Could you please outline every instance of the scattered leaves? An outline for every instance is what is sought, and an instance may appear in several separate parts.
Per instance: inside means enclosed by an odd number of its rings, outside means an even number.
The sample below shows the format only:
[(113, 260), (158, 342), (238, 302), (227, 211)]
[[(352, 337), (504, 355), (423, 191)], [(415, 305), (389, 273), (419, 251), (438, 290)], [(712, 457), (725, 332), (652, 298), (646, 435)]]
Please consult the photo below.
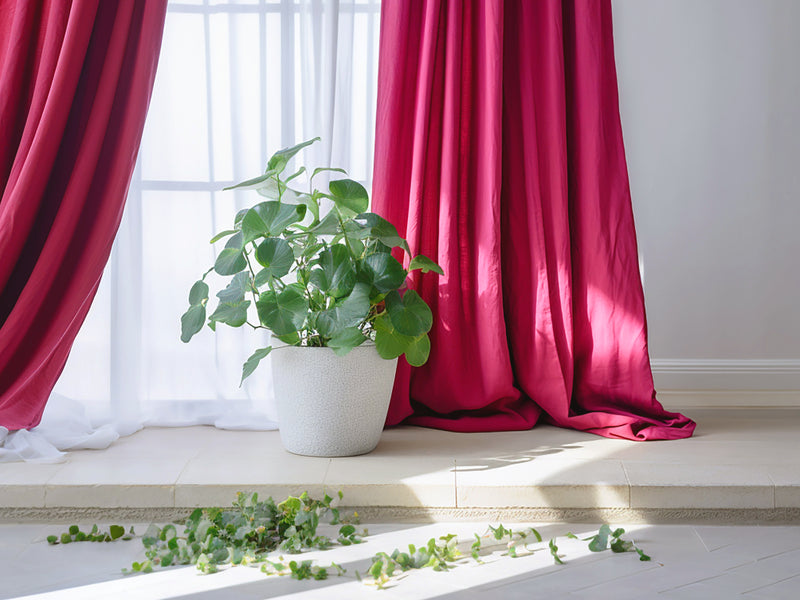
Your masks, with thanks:
[[(342, 575), (346, 569), (335, 563), (322, 567), (311, 560), (286, 560), (280, 554), (299, 554), (311, 549), (325, 550), (335, 545), (348, 546), (361, 543), (368, 532), (356, 529), (357, 513), (348, 518), (342, 516), (332, 497), (326, 494), (322, 500), (315, 500), (304, 493), (298, 497), (290, 496), (278, 504), (270, 497), (262, 501), (256, 493), (240, 493), (230, 508), (197, 508), (185, 520), (182, 535), (174, 523), (161, 527), (151, 524), (141, 538), (145, 551), (145, 560), (133, 563), (124, 573), (148, 573), (168, 566), (193, 564), (201, 573), (211, 574), (228, 565), (260, 565), (260, 570), (267, 575), (290, 576), (295, 579), (325, 580), (330, 574)], [(415, 569), (449, 570), (464, 558), (456, 534), (446, 534), (419, 546), (410, 543), (405, 551), (379, 552), (375, 554), (366, 572), (378, 589), (382, 589), (398, 574)], [(541, 534), (533, 528), (514, 531), (500, 524), (489, 527), (483, 535), (475, 534), (468, 555), (481, 564), (482, 556), (494, 546), (505, 546), (504, 555), (514, 558), (534, 553), (542, 548), (529, 548), (528, 543), (544, 543)], [(136, 535), (132, 526), (128, 531), (120, 525), (112, 525), (106, 532), (95, 525), (86, 533), (77, 525), (71, 525), (66, 533), (47, 536), (47, 542), (52, 545), (84, 541), (103, 541), (130, 540)], [(615, 553), (636, 552), (642, 562), (651, 560), (633, 541), (621, 539), (625, 529), (603, 525), (595, 535), (585, 539), (593, 553), (609, 549)], [(320, 520), (328, 517), (331, 525), (340, 525), (336, 540), (318, 533)], [(546, 546), (556, 564), (565, 564), (553, 537)], [(564, 537), (578, 540), (577, 536), (569, 532)], [(356, 577), (362, 581), (362, 575), (356, 572)]]

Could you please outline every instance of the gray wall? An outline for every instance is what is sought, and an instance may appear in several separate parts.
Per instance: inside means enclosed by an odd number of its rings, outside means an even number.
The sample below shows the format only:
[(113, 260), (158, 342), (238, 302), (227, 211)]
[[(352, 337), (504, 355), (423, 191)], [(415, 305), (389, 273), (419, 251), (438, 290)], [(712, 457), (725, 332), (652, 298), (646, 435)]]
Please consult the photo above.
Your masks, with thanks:
[(658, 389), (800, 390), (800, 201), (800, 34), (800, 0), (613, 0), (616, 53), (622, 117), (642, 263), (654, 370)]

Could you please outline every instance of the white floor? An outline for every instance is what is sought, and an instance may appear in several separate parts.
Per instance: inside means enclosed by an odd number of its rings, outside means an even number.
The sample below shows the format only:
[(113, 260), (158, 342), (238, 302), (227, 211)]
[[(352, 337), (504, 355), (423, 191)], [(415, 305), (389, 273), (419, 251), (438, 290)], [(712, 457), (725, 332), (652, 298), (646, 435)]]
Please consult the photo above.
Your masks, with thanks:
[[(383, 592), (357, 580), (354, 571), (364, 571), (372, 554), (418, 544), (445, 533), (457, 533), (468, 547), (473, 532), (484, 532), (486, 524), (460, 522), (419, 525), (369, 525), (371, 535), (360, 545), (307, 554), (324, 565), (334, 561), (348, 569), (346, 575), (322, 581), (298, 581), (285, 577), (268, 577), (255, 568), (233, 567), (213, 575), (201, 575), (192, 567), (175, 567), (145, 575), (122, 576), (120, 569), (144, 557), (140, 540), (102, 544), (90, 543), (50, 546), (44, 541), (47, 535), (60, 533), (65, 527), (49, 525), (0, 525), (0, 598), (26, 597), (40, 599), (77, 600), (193, 598), (201, 600), (283, 598), (309, 598), (353, 600), (362, 598), (447, 599), (497, 598), (505, 600), (558, 597), (624, 600), (648, 598), (681, 599), (725, 599), (739, 596), (751, 599), (794, 600), (800, 596), (800, 526), (743, 527), (733, 526), (631, 525), (626, 528), (630, 535), (654, 560), (642, 563), (635, 554), (590, 553), (585, 542), (557, 539), (566, 564), (555, 566), (546, 548), (516, 559), (501, 555), (499, 548), (480, 565), (468, 558), (448, 572), (415, 571), (402, 575)], [(579, 535), (596, 532), (596, 525), (535, 525), (546, 539), (571, 531)]]
[[(0, 464), (0, 523), (0, 599), (32, 595), (38, 598), (197, 598), (201, 599), (294, 597), (356, 599), (361, 597), (470, 599), (477, 596), (508, 599), (550, 597), (625, 598), (800, 598), (800, 411), (696, 411), (697, 435), (689, 440), (643, 443), (612, 440), (551, 427), (511, 433), (459, 434), (409, 427), (386, 431), (376, 452), (363, 457), (324, 459), (293, 456), (282, 450), (277, 433), (230, 432), (204, 427), (144, 430), (103, 451), (73, 452), (62, 464)], [(265, 576), (256, 569), (238, 567), (202, 577), (193, 568), (179, 567), (148, 575), (122, 577), (121, 569), (144, 555), (139, 541), (48, 546), (46, 536), (64, 531), (66, 519), (88, 526), (101, 517), (127, 523), (137, 515), (143, 520), (167, 512), (186, 514), (185, 507), (229, 504), (240, 489), (281, 497), (289, 493), (345, 492), (345, 505), (363, 507), (376, 524), (366, 524), (372, 534), (366, 544), (308, 555), (345, 565), (348, 574), (317, 583)], [(495, 556), (478, 566), (469, 559), (448, 573), (411, 572), (381, 593), (355, 579), (355, 570), (363, 571), (372, 555), (450, 532), (458, 534), (468, 547), (473, 532), (483, 532), (489, 522), (522, 528), (521, 521), (573, 520), (572, 524), (535, 525), (547, 538), (572, 531), (580, 536), (598, 528), (579, 520), (622, 524), (654, 561), (641, 563), (636, 555), (591, 554), (583, 542), (558, 539), (567, 564), (555, 566), (546, 548), (519, 559)], [(398, 524), (398, 520), (416, 517), (418, 523)]]

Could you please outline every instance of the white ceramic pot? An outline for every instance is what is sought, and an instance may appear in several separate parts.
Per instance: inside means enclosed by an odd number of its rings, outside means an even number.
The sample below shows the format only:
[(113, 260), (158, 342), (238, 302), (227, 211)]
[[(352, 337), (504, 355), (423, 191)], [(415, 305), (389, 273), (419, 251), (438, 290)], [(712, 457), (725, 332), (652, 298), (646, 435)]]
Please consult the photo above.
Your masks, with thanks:
[(281, 439), (286, 450), (295, 454), (324, 457), (360, 455), (372, 451), (378, 444), (388, 410), (396, 370), (397, 360), (384, 360), (377, 353), (374, 344), (366, 343), (353, 349), (346, 356), (338, 356), (329, 348), (287, 346), (277, 343), (270, 355)]

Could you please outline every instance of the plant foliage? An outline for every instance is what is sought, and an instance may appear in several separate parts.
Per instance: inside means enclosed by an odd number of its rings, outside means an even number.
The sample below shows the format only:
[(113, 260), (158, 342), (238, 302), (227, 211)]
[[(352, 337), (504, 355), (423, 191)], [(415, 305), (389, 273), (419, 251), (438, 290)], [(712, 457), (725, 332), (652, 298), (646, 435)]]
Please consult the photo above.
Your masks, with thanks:
[[(281, 554), (298, 554), (311, 549), (324, 550), (336, 545), (347, 546), (361, 543), (368, 532), (356, 530), (357, 514), (345, 519), (332, 504), (333, 498), (327, 495), (321, 500), (312, 499), (306, 493), (277, 503), (270, 497), (262, 502), (255, 493), (239, 493), (231, 508), (198, 508), (186, 519), (182, 535), (175, 524), (151, 525), (141, 538), (145, 549), (145, 560), (133, 563), (124, 573), (148, 573), (163, 567), (192, 564), (204, 574), (214, 573), (225, 565), (247, 565), (257, 567), (266, 575), (288, 575), (296, 579), (326, 579), (330, 574), (343, 575), (347, 570), (335, 563), (322, 567), (309, 560), (286, 560)], [(534, 528), (513, 531), (501, 525), (491, 526), (481, 535), (476, 533), (468, 549), (453, 533), (430, 539), (423, 545), (408, 544), (407, 550), (375, 553), (365, 574), (377, 588), (384, 588), (397, 574), (415, 569), (449, 570), (468, 554), (477, 562), (482, 562), (482, 556), (494, 546), (505, 546), (503, 554), (515, 559), (547, 548), (556, 564), (564, 564), (554, 537), (544, 548), (542, 535)], [(637, 552), (641, 561), (650, 561), (649, 557), (631, 541), (621, 539), (625, 529), (602, 525), (596, 535), (584, 539), (593, 553), (611, 549), (613, 553)], [(132, 527), (127, 534), (122, 526), (112, 525), (108, 531), (101, 531), (96, 524), (87, 534), (73, 524), (66, 533), (46, 538), (50, 544), (92, 541), (130, 540), (135, 535)], [(339, 525), (336, 539), (317, 532), (321, 521), (329, 516), (331, 525)], [(567, 538), (578, 539), (573, 533), (566, 533)]]
[[(369, 199), (365, 187), (353, 180), (345, 178), (331, 180), (324, 192), (314, 186), (314, 178), (323, 172), (345, 173), (339, 168), (316, 168), (308, 178), (308, 192), (292, 187), (307, 170), (303, 167), (289, 176), (283, 175), (289, 161), (300, 151), (319, 139), (315, 138), (273, 154), (264, 174), (225, 189), (254, 190), (266, 199), (236, 214), (232, 227), (212, 237), (211, 243), (225, 242), (212, 268), (191, 286), (188, 308), (181, 319), (181, 340), (187, 342), (207, 324), (214, 331), (219, 323), (234, 327), (248, 326), (266, 329), (287, 345), (326, 346), (341, 356), (368, 340), (374, 341), (379, 355), (389, 360), (404, 354), (410, 364), (418, 366), (426, 362), (430, 349), (428, 334), (434, 321), (430, 308), (414, 290), (405, 290), (409, 271), (443, 273), (439, 265), (424, 255), (412, 256), (408, 244), (389, 221), (368, 211)], [(205, 278), (212, 272), (226, 279), (226, 286), (216, 294), (217, 300), (212, 312), (209, 306), (210, 290)], [(249, 376), (273, 347), (258, 348), (243, 365), (242, 380)], [(408, 255), (407, 268), (392, 253), (393, 248)], [(331, 205), (325, 214), (324, 205)]]

